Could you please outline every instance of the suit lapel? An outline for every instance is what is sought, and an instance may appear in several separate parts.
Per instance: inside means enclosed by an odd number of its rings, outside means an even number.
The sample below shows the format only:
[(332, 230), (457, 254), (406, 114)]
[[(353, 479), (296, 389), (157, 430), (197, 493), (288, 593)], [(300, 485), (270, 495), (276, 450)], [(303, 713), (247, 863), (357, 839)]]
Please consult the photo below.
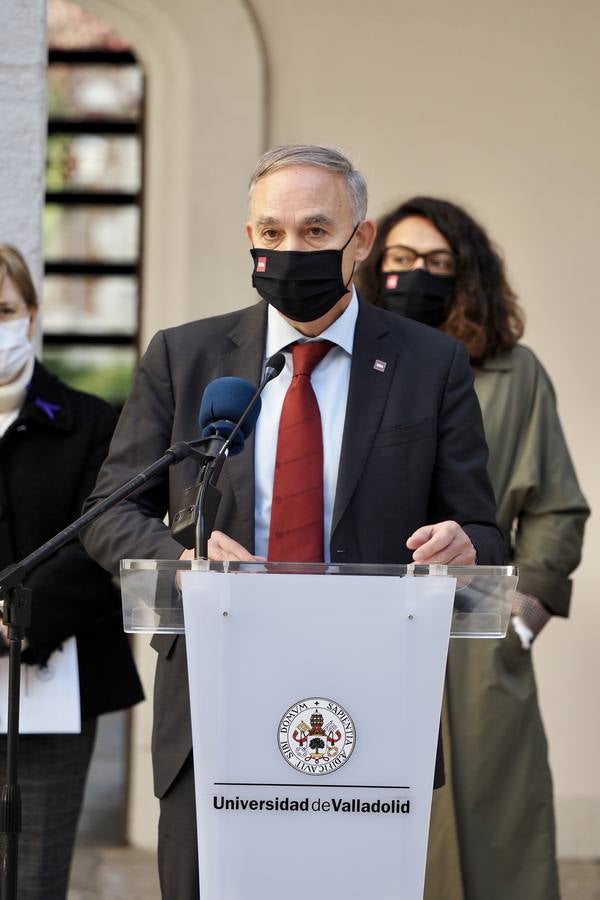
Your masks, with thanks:
[(390, 389), (397, 358), (397, 347), (387, 337), (389, 329), (376, 308), (360, 301), (354, 341), (347, 405), (331, 531), (332, 536), (350, 501), (367, 460), (372, 443), (379, 427)]
[[(257, 303), (245, 311), (228, 335), (232, 345), (231, 350), (222, 354), (218, 361), (218, 376), (234, 376), (243, 378), (258, 386), (262, 371), (265, 344), (267, 307), (265, 303)], [(240, 542), (252, 552), (254, 547), (254, 433), (251, 434), (242, 452), (228, 459), (224, 467), (222, 478), (229, 480), (239, 514)]]

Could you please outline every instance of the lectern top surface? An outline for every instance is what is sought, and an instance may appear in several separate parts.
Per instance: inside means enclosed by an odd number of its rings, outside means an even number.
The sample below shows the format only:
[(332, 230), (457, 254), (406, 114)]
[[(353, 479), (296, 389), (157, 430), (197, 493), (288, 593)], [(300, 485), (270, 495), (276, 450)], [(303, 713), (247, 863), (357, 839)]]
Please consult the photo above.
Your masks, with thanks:
[(410, 576), (445, 575), (458, 578), (462, 576), (493, 577), (518, 576), (518, 569), (515, 565), (499, 566), (461, 566), (401, 564), (355, 563), (344, 563), (248, 562), (210, 561), (204, 559), (184, 560), (123, 559), (121, 563), (121, 571), (140, 570), (189, 570), (230, 574), (236, 573), (281, 574), (366, 575)]
[[(407, 614), (416, 619), (418, 603), (423, 590), (445, 592), (449, 581), (455, 597), (451, 633), (453, 637), (501, 638), (506, 634), (519, 574), (515, 566), (375, 565), (361, 564), (210, 562), (206, 560), (130, 560), (121, 561), (121, 580), (124, 626), (126, 631), (185, 633), (183, 594), (188, 590), (200, 588), (208, 598), (224, 592), (228, 596), (239, 589), (247, 598), (257, 586), (256, 576), (270, 576), (277, 584), (282, 603), (286, 603), (301, 579), (303, 591), (321, 596), (324, 612), (333, 592), (343, 591), (358, 579), (367, 604), (385, 595), (400, 603), (409, 598), (415, 609), (407, 609)], [(344, 576), (348, 582), (324, 582), (322, 576)]]

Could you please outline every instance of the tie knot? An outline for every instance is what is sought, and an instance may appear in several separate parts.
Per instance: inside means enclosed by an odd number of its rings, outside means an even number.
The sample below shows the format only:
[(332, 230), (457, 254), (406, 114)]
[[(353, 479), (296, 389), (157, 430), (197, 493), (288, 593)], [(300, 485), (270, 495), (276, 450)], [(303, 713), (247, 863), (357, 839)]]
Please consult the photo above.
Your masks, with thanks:
[(313, 371), (322, 359), (326, 356), (330, 349), (334, 346), (332, 342), (325, 340), (324, 341), (296, 343), (292, 345), (293, 363), (293, 376), (304, 375), (310, 377)]

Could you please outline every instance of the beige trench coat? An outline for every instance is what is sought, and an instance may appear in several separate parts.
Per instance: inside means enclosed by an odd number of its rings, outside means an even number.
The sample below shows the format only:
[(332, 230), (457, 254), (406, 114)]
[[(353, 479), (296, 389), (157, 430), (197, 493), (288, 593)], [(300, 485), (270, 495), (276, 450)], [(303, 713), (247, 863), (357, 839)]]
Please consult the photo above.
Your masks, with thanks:
[[(555, 832), (551, 776), (547, 759), (547, 745), (539, 709), (531, 652), (523, 649), (512, 628), (504, 641), (452, 640), (450, 644), (443, 716), (446, 786), (434, 793), (425, 892), (425, 900), (559, 900), (559, 891), (555, 852)], [(568, 576), (579, 563), (585, 520), (590, 512), (579, 487), (559, 420), (552, 384), (534, 353), (520, 345), (513, 350), (486, 362), (474, 377), (490, 453), (488, 469), (497, 499), (499, 524), (507, 541), (507, 558), (520, 566), (519, 590), (536, 596), (554, 615), (567, 616), (572, 586)]]

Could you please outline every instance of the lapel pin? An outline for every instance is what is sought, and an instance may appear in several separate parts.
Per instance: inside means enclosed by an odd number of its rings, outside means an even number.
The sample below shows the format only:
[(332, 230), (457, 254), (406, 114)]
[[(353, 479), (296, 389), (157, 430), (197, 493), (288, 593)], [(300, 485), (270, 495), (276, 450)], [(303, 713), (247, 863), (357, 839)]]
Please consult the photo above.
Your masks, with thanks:
[(385, 371), (387, 364), (384, 360), (376, 359), (373, 366), (374, 370), (375, 370), (382, 373)]

